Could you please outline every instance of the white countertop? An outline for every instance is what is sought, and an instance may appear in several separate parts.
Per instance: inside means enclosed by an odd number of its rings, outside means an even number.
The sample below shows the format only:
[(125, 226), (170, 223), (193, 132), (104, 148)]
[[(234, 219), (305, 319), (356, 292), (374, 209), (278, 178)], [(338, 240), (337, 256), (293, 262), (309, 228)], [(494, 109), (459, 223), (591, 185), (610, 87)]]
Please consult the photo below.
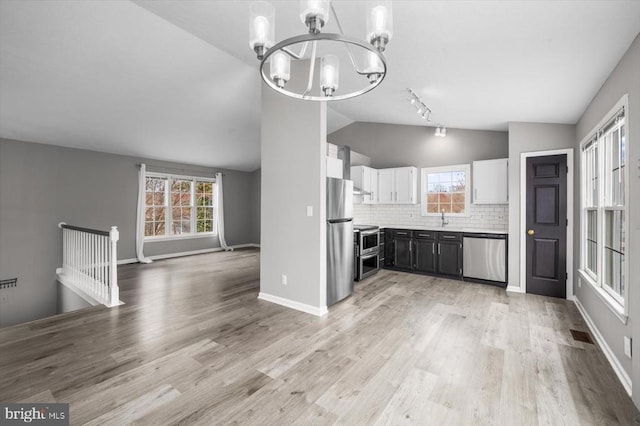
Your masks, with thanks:
[[(456, 232), (477, 233), (505, 234), (509, 234), (507, 230), (488, 229), (470, 228), (461, 228), (445, 226), (446, 227), (437, 227), (425, 225), (426, 226), (414, 225), (377, 225), (382, 229), (386, 228), (399, 229), (417, 230), (440, 231)], [(360, 225), (376, 225), (371, 223), (367, 223), (365, 224), (357, 224)]]

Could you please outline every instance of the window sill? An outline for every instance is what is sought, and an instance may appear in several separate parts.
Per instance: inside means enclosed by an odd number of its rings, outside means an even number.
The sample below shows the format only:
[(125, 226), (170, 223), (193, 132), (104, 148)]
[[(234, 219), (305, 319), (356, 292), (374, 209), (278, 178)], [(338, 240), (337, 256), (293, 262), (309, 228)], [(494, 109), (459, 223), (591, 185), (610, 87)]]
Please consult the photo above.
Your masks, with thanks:
[(579, 271), (579, 279), (582, 279), (582, 281), (588, 283), (593, 289), (595, 293), (600, 299), (623, 324), (626, 325), (628, 321), (628, 315), (624, 311), (624, 307), (622, 306), (612, 297), (604, 290), (600, 287), (597, 284), (584, 270), (580, 269)]
[(146, 237), (144, 240), (145, 243), (150, 242), (159, 242), (168, 241), (183, 240), (203, 238), (213, 237), (217, 237), (217, 233), (200, 233), (198, 234), (193, 234), (181, 235), (161, 237)]

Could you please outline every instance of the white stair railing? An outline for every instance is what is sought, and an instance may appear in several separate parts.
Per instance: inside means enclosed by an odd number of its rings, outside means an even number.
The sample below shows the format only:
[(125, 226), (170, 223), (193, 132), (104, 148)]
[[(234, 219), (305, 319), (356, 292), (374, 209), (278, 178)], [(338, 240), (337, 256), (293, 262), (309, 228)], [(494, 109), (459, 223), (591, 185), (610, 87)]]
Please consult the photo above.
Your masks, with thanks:
[(62, 222), (57, 226), (63, 230), (63, 263), (59, 275), (61, 282), (74, 286), (87, 296), (102, 304), (112, 307), (120, 304), (119, 297), (119, 289), (117, 279), (117, 243), (119, 239), (119, 232), (116, 226), (111, 227), (110, 231), (95, 230), (68, 225)]

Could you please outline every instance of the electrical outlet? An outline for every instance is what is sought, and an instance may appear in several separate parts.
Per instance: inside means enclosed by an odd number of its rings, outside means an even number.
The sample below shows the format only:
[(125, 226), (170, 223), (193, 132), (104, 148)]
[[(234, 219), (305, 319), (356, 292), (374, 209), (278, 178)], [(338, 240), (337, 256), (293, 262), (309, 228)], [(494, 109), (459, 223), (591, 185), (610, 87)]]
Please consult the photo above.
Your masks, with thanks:
[(281, 284), (286, 286), (287, 284), (287, 275), (283, 274), (282, 273), (281, 280)]
[(632, 348), (631, 346), (632, 340), (630, 337), (626, 336), (624, 336), (624, 352), (625, 354), (628, 358), (632, 358)]
[(9, 299), (7, 294), (1, 294), (0, 297), (0, 304), (7, 304)]
[(310, 217), (314, 216), (313, 215), (313, 206), (307, 206), (306, 208), (307, 212), (307, 216)]

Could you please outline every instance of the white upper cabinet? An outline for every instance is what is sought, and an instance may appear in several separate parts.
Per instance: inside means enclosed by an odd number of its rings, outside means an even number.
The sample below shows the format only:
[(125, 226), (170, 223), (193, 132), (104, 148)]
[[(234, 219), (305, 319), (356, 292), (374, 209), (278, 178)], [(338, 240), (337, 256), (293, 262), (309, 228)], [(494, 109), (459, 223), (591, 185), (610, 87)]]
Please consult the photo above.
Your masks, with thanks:
[(371, 195), (367, 196), (365, 194), (363, 202), (365, 204), (378, 204), (378, 170), (369, 168), (370, 180), (369, 178), (370, 184), (370, 194)]
[(339, 159), (328, 156), (326, 158), (326, 173), (327, 177), (337, 178), (342, 179), (343, 177), (343, 160)]
[(377, 204), (378, 196), (378, 171), (367, 166), (353, 166), (351, 169), (351, 178), (354, 183), (354, 192), (360, 191), (361, 195), (354, 195), (354, 203), (371, 204)]
[(394, 194), (395, 190), (394, 183), (395, 169), (382, 169), (378, 171), (378, 204), (392, 204), (394, 199)]
[(417, 196), (417, 168), (413, 167), (398, 167), (400, 168), (382, 169), (378, 170), (378, 187), (379, 191), (378, 204), (416, 204)]
[(473, 161), (473, 204), (508, 204), (508, 159), (493, 159), (495, 160)]

